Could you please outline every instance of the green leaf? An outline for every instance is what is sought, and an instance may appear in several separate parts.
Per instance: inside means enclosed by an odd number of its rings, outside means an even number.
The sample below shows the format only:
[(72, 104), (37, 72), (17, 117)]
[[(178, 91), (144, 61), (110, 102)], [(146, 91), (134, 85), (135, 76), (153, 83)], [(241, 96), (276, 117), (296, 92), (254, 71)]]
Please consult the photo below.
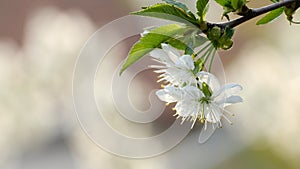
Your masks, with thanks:
[(197, 0), (196, 6), (198, 11), (197, 13), (200, 18), (201, 21), (204, 21), (205, 20), (205, 16), (208, 10), (208, 5), (209, 7), (208, 1), (210, 0)]
[(233, 9), (237, 10), (241, 9), (245, 4), (246, 6), (247, 1), (245, 0), (231, 0), (231, 4), (233, 8)]
[(194, 67), (193, 73), (196, 74), (202, 70), (204, 66), (204, 63), (202, 59), (199, 59), (195, 62), (194, 63), (195, 69)]
[(179, 2), (172, 0), (161, 0), (167, 3), (175, 6), (183, 9), (187, 12), (190, 11), (186, 5), (180, 2)]
[(229, 0), (215, 0), (218, 4), (224, 7), (231, 7), (231, 1)]
[[(184, 45), (176, 47), (174, 44), (168, 43), (172, 46), (180, 50), (184, 50), (185, 52), (185, 54), (190, 54), (190, 55), (194, 54), (194, 49), (202, 45), (208, 41), (210, 41), (207, 38), (202, 35), (199, 34), (202, 33), (198, 30), (200, 29), (192, 28), (190, 30), (185, 32), (183, 36), (174, 40), (177, 40), (183, 44), (185, 44)], [(184, 47), (183, 49), (180, 47)]]
[(173, 5), (184, 10), (186, 13), (194, 19), (196, 20), (196, 18), (194, 14), (190, 11), (186, 5), (180, 2), (178, 2), (174, 0), (161, 0), (171, 5)]
[(226, 36), (227, 39), (231, 39), (234, 34), (234, 29), (229, 27), (226, 27), (223, 35)]
[(149, 7), (140, 11), (134, 12), (131, 14), (137, 15), (154, 17), (169, 20), (184, 23), (186, 24), (191, 23), (194, 25), (199, 26), (199, 24), (196, 18), (188, 14), (184, 9), (176, 7), (176, 6), (168, 4), (157, 4), (153, 6), (151, 6)]
[(207, 97), (208, 98), (212, 96), (212, 91), (208, 85), (208, 83), (207, 85), (204, 81), (202, 84), (202, 91), (206, 98)]
[[(169, 42), (169, 43), (178, 47), (179, 46), (184, 44), (177, 41), (174, 41), (176, 35), (182, 35), (187, 29), (186, 27), (178, 24), (170, 24), (153, 29), (136, 43), (133, 46), (129, 52), (126, 62), (123, 65), (120, 72), (120, 75), (130, 66), (147, 54), (153, 50), (153, 49), (161, 47), (161, 43)], [(180, 48), (185, 49), (186, 45), (185, 47)]]
[(281, 0), (270, 0), (274, 3), (276, 3), (280, 1)]
[(283, 12), (284, 10), (283, 6), (282, 8), (279, 8), (272, 11), (267, 14), (256, 23), (256, 25), (260, 25), (268, 23), (280, 16)]
[(194, 54), (194, 50), (192, 48), (188, 47), (187, 47), (184, 52), (184, 54), (189, 55), (193, 55)]
[(300, 23), (293, 21), (293, 17), (295, 16), (293, 16), (298, 8), (299, 8), (299, 1), (296, 1), (294, 2), (289, 5), (284, 7), (284, 12), (286, 16), (286, 19), (291, 23), (289, 24), (293, 23), (298, 24)]
[(231, 0), (215, 0), (217, 3), (223, 7), (224, 11), (222, 15), (222, 20), (224, 16), (225, 17), (226, 17), (227, 20), (231, 20), (230, 19), (228, 14), (235, 11), (236, 10), (232, 7)]
[(200, 36), (198, 31), (193, 31), (195, 32), (191, 33), (191, 38), (188, 39), (191, 40), (193, 45), (192, 47), (193, 49), (198, 47), (202, 45), (208, 41), (209, 41), (207, 38), (201, 35)]
[(171, 38), (168, 40), (164, 42), (172, 46), (177, 49), (182, 50), (186, 50), (187, 46), (185, 42), (181, 40), (176, 38), (175, 40), (175, 38)]
[(242, 1), (240, 0), (231, 0), (231, 2), (233, 9), (237, 10), (237, 9), (241, 8), (242, 4)]

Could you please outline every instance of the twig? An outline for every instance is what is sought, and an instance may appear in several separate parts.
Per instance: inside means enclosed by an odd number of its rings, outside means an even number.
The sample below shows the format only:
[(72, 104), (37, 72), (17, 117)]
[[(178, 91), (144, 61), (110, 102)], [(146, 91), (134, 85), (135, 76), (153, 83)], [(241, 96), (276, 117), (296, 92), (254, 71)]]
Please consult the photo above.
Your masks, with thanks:
[(207, 23), (208, 27), (212, 27), (217, 26), (221, 28), (224, 28), (228, 26), (232, 28), (233, 28), (239, 25), (256, 17), (271, 11), (282, 7), (291, 5), (293, 3), (297, 2), (297, 6), (299, 7), (300, 5), (300, 1), (298, 0), (286, 0), (276, 3), (263, 7), (255, 9), (249, 9), (249, 11), (243, 16), (234, 20), (226, 22), (220, 23)]

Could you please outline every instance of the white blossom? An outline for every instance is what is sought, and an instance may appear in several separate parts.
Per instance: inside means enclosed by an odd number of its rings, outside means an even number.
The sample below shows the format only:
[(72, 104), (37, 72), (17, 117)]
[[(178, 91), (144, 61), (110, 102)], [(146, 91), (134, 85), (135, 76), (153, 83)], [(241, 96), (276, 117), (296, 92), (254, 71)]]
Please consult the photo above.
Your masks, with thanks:
[(194, 65), (194, 61), (191, 55), (185, 55), (181, 56), (179, 52), (174, 48), (171, 46), (167, 44), (161, 44), (162, 48), (163, 49), (157, 49), (153, 50), (150, 54), (154, 59), (156, 61), (163, 64), (164, 65), (154, 65), (150, 66), (153, 68), (157, 68), (156, 73), (162, 73), (160, 74), (158, 82), (162, 81), (166, 81), (174, 85), (181, 86), (185, 84), (196, 84), (196, 80), (193, 71), (195, 67)]
[[(195, 86), (191, 85), (187, 85), (183, 87), (172, 86), (168, 86), (156, 92), (157, 96), (163, 101), (170, 103), (177, 102), (174, 108), (177, 116), (182, 118), (182, 122), (189, 120), (193, 121), (192, 128), (197, 120), (199, 120), (205, 124), (205, 128), (207, 127), (207, 123), (211, 123), (215, 127), (222, 127), (221, 119), (223, 118), (231, 123), (227, 116), (228, 115), (232, 115), (234, 114), (223, 108), (229, 105), (236, 103), (242, 102), (242, 97), (235, 95), (238, 91), (242, 90), (241, 86), (237, 84), (228, 84), (221, 86), (219, 80), (213, 75), (207, 72), (201, 72), (197, 74), (198, 76), (198, 85)], [(206, 89), (209, 92), (205, 92)], [(203, 87), (206, 85), (208, 87)]]

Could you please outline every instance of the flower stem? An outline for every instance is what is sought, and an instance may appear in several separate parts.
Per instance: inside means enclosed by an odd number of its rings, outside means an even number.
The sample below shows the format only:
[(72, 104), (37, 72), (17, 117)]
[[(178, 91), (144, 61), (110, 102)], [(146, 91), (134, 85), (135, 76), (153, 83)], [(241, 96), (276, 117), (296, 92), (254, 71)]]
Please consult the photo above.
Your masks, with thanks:
[(212, 44), (210, 43), (208, 44), (197, 52), (196, 55), (197, 56), (198, 55), (206, 49)]
[(214, 50), (212, 54), (209, 66), (208, 72), (212, 72), (211, 71), (212, 64), (216, 53), (216, 50)]
[[(207, 51), (204, 58), (203, 57), (204, 61), (204, 66), (213, 52), (213, 55), (214, 55), (216, 51), (214, 47), (212, 45)], [(215, 56), (211, 56), (213, 57)]]

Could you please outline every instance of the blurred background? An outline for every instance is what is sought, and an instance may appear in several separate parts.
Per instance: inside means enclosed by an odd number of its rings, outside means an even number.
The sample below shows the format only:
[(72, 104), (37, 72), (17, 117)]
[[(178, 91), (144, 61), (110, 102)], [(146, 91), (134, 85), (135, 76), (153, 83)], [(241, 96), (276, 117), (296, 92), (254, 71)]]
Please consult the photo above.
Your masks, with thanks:
[[(72, 76), (76, 60), (80, 50), (89, 37), (100, 27), (141, 7), (150, 5), (161, 1), (131, 0), (86, 0), (0, 0), (0, 7), (0, 156), (0, 169), (92, 169), (96, 168), (119, 169), (142, 169), (151, 168), (166, 169), (170, 168), (217, 169), (257, 168), (266, 169), (295, 169), (300, 168), (300, 163), (298, 159), (300, 152), (300, 94), (300, 47), (300, 28), (296, 25), (291, 25), (282, 17), (274, 22), (265, 26), (255, 26), (256, 19), (240, 26), (236, 30), (233, 50), (219, 53), (225, 67), (226, 81), (240, 83), (245, 88), (241, 94), (246, 102), (242, 104), (230, 107), (231, 111), (235, 112), (234, 125), (217, 131), (207, 144), (199, 145), (196, 140), (201, 130), (194, 129), (186, 139), (176, 147), (163, 155), (151, 158), (137, 160), (118, 157), (104, 151), (95, 145), (83, 132), (76, 118), (72, 101)], [(141, 78), (136, 78), (135, 96), (136, 106), (142, 109), (149, 107), (147, 93), (151, 89), (160, 87), (154, 83), (156, 75), (150, 72), (146, 72)], [(126, 56), (129, 46), (138, 39), (133, 37), (124, 43), (116, 58), (110, 57), (109, 62), (118, 62)], [(207, 19), (211, 21), (220, 21), (221, 10), (213, 1)], [(251, 0), (248, 6), (253, 7), (269, 4), (269, 0)], [(195, 1), (180, 0), (186, 3), (195, 11)], [(117, 123), (119, 128), (127, 128), (126, 123)], [(107, 64), (108, 72), (116, 69)], [(160, 124), (155, 130), (161, 131)], [(173, 118), (171, 115), (163, 118)], [(107, 95), (103, 94), (104, 101)], [(150, 85), (146, 88), (140, 86)]]

